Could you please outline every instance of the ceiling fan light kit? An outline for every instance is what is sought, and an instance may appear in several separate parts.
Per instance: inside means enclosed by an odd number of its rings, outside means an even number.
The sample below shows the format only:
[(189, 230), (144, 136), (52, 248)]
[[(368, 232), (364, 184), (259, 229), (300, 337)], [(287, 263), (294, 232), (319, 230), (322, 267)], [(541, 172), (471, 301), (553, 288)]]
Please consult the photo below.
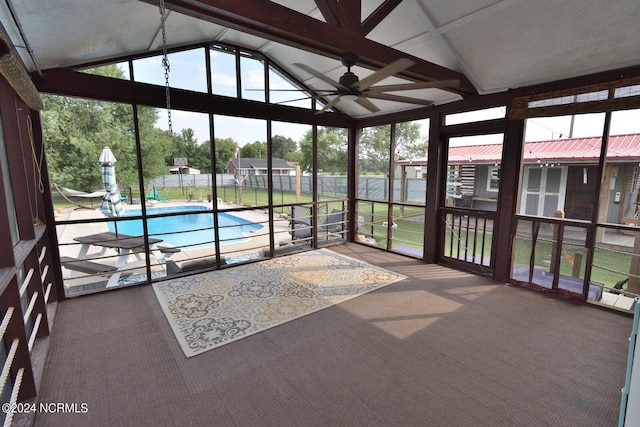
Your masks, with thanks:
[(358, 99), (358, 95), (356, 94), (345, 94), (340, 97), (342, 99), (340, 100), (351, 101), (355, 101)]

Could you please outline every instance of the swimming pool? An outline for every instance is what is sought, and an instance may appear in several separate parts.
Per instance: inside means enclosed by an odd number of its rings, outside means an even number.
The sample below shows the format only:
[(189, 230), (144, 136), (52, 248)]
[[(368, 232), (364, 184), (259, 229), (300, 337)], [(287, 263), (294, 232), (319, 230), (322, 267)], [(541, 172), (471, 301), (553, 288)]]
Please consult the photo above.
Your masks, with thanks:
[[(182, 212), (194, 212), (186, 215), (148, 218), (147, 222), (148, 232), (153, 237), (161, 239), (166, 243), (178, 247), (182, 247), (186, 250), (213, 246), (215, 238), (213, 228), (213, 217), (211, 213), (205, 213), (207, 208), (203, 206), (174, 206), (170, 207), (153, 207), (145, 209), (148, 215)], [(228, 213), (218, 212), (217, 216), (221, 245), (246, 241), (246, 233), (264, 228), (262, 224), (256, 224)], [(142, 220), (129, 220), (119, 221), (117, 225), (118, 233), (139, 236), (143, 234)], [(141, 215), (141, 209), (127, 209), (123, 217), (137, 216)], [(114, 222), (108, 222), (109, 231), (115, 232)], [(235, 240), (225, 241), (227, 239), (239, 239)]]

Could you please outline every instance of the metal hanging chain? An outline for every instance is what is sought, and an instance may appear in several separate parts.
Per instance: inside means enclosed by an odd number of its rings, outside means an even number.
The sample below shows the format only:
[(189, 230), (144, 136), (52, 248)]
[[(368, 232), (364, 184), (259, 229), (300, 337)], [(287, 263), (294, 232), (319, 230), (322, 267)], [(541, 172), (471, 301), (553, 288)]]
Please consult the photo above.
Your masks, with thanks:
[(166, 104), (168, 120), (168, 125), (169, 135), (173, 136), (172, 125), (171, 107), (169, 78), (170, 70), (170, 65), (167, 53), (165, 23), (167, 16), (165, 7), (164, 0), (160, 0), (159, 6), (159, 10), (161, 17), (162, 48), (163, 52), (162, 65), (165, 71), (165, 84)]

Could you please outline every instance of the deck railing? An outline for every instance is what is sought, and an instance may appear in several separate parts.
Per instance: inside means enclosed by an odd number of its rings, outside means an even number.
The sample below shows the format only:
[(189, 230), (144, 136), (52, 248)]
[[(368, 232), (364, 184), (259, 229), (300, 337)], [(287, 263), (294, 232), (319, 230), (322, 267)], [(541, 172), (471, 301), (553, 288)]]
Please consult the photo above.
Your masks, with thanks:
[(492, 251), (493, 227), (497, 212), (483, 210), (452, 207), (441, 207), (441, 220), (444, 224), (443, 230), (444, 234), (442, 241), (441, 262), (445, 263), (465, 263), (467, 268), (485, 274), (492, 274), (494, 261), (491, 255)]
[(519, 216), (513, 240), (511, 282), (545, 291), (562, 294), (573, 297), (626, 310), (631, 309), (638, 294), (635, 284), (640, 282), (640, 254), (638, 250), (640, 239), (640, 230), (636, 227), (631, 227), (612, 224), (593, 224), (587, 221), (569, 220), (560, 218)]
[[(100, 291), (113, 287), (121, 287), (165, 279), (172, 275), (191, 274), (195, 272), (227, 267), (231, 265), (314, 247), (313, 224), (297, 226), (308, 232), (308, 237), (295, 241), (292, 234), (293, 229), (287, 216), (291, 205), (275, 207), (271, 210), (264, 206), (252, 207), (227, 205), (215, 215), (212, 209), (203, 205), (202, 210), (166, 211), (152, 212), (148, 208), (146, 217), (141, 214), (117, 218), (105, 218), (97, 212), (82, 212), (84, 219), (69, 219), (58, 221), (59, 231), (58, 241), (66, 296), (73, 296)], [(317, 247), (346, 240), (346, 221), (347, 215), (345, 199), (338, 199), (315, 203), (298, 204), (313, 213), (318, 222)], [(219, 218), (221, 214), (240, 217), (241, 223), (223, 224)], [(128, 245), (124, 250), (116, 243), (118, 239), (142, 241), (139, 246)], [(168, 220), (166, 226), (149, 227), (149, 223), (161, 218)], [(86, 236), (100, 238), (98, 243), (85, 241)], [(262, 225), (260, 229), (247, 230), (247, 226)], [(150, 243), (144, 243), (145, 231)], [(200, 223), (195, 217), (204, 219)], [(273, 240), (273, 253), (270, 247)]]

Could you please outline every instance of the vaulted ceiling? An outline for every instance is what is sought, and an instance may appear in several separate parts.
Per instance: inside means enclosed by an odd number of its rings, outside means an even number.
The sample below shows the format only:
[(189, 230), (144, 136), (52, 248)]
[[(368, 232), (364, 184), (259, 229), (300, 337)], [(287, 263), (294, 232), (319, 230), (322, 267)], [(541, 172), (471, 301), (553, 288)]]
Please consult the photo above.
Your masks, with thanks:
[[(327, 90), (328, 84), (317, 76), (318, 72), (336, 82), (346, 70), (340, 59), (346, 54), (356, 54), (359, 60), (351, 70), (362, 79), (397, 59), (410, 58), (414, 65), (379, 83), (383, 85), (456, 79), (460, 83), (450, 88), (416, 89), (395, 94), (429, 100), (442, 104), (478, 94), (485, 94), (599, 72), (640, 65), (640, 38), (637, 34), (637, 24), (640, 20), (640, 3), (636, 0), (447, 0), (278, 0), (274, 1), (224, 0), (164, 0), (169, 14), (166, 21), (166, 40), (171, 48), (208, 41), (228, 43), (262, 52), (310, 88)], [(161, 48), (159, 0), (50, 0), (46, 1), (0, 0), (0, 19), (29, 71), (37, 72), (156, 51)], [(419, 105), (387, 100), (374, 100), (380, 112), (372, 113), (357, 103), (340, 102), (340, 110), (354, 117), (365, 117), (424, 107)], [(307, 69), (299, 67), (294, 63), (306, 63)]]

